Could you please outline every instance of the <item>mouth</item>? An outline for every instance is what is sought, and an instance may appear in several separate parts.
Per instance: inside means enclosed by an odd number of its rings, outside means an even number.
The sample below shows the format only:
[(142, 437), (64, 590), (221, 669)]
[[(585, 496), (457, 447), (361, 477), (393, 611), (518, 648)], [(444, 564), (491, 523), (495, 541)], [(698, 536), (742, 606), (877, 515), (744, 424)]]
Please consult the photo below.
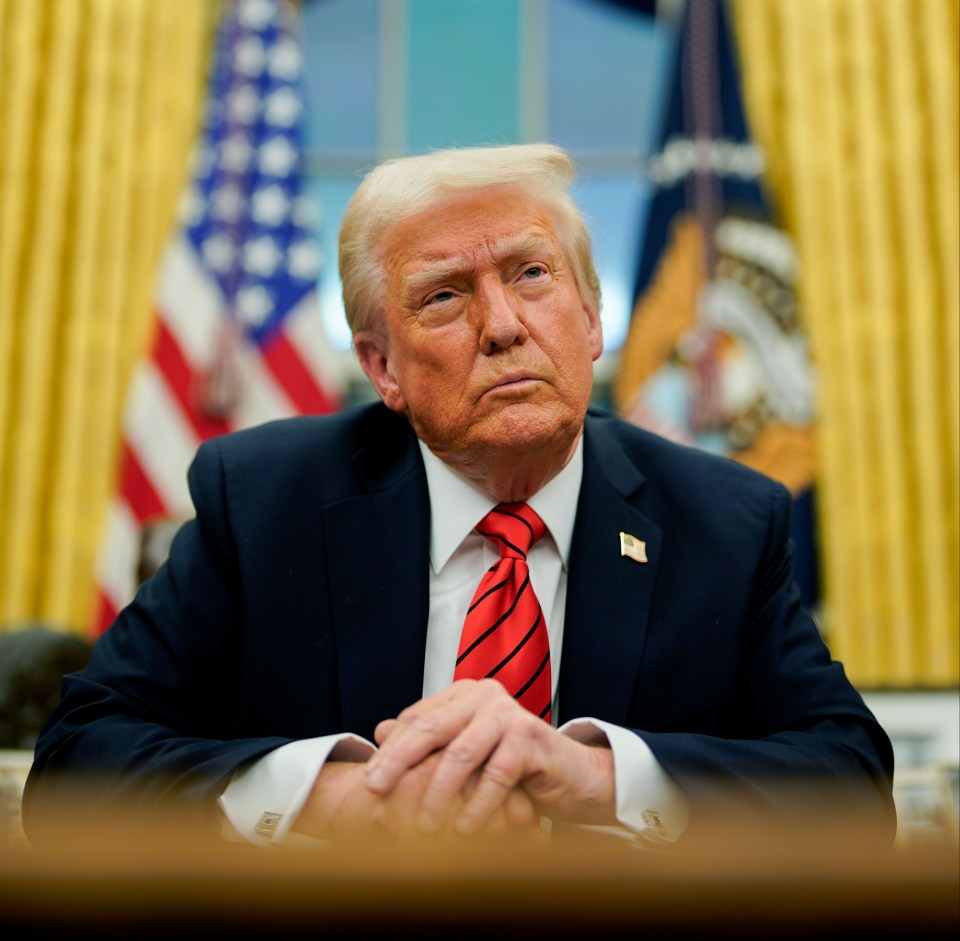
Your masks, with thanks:
[(489, 386), (486, 393), (509, 394), (523, 394), (541, 381), (538, 376), (525, 372), (517, 372), (498, 377), (496, 381)]

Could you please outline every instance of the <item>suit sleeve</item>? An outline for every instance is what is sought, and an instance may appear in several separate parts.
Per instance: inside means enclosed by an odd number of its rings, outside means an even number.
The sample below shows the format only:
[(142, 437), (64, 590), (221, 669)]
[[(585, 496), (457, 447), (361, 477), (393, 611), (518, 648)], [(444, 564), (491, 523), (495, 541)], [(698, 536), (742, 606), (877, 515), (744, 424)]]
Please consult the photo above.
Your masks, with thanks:
[(741, 817), (765, 816), (772, 822), (857, 818), (883, 838), (892, 838), (896, 824), (892, 795), (893, 758), (889, 740), (845, 675), (842, 665), (832, 660), (815, 622), (804, 608), (793, 575), (789, 538), (790, 496), (779, 484), (772, 492), (769, 527), (742, 637), (736, 640), (742, 647), (740, 673), (731, 692), (729, 735), (697, 731), (696, 721), (657, 731), (639, 731), (662, 766), (692, 801), (691, 825), (709, 820), (727, 826)]
[(120, 814), (131, 824), (160, 810), (188, 813), (198, 826), (220, 827), (216, 801), (236, 769), (289, 741), (285, 738), (240, 738), (233, 724), (233, 706), (236, 696), (238, 635), (241, 615), (235, 549), (228, 521), (223, 466), (215, 439), (201, 447), (188, 475), (197, 515), (178, 532), (168, 560), (98, 641), (85, 671), (64, 678), (61, 701), (38, 738), (35, 760), (24, 791), (23, 816), (25, 832), (32, 842), (43, 841), (54, 818), (60, 826), (67, 807), (81, 801), (85, 819), (98, 814), (109, 816), (113, 827)]

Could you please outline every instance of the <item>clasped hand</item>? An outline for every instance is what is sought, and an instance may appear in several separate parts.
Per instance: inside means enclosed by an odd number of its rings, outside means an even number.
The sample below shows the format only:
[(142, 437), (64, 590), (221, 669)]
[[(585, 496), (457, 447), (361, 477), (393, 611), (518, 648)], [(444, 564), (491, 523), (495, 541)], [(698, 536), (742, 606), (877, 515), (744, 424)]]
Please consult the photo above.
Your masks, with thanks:
[(374, 734), (380, 750), (364, 764), (328, 762), (320, 773), (296, 828), (334, 838), (377, 832), (395, 835), (454, 833), (465, 835), (538, 829), (539, 816), (579, 823), (615, 823), (613, 759), (609, 748), (584, 745), (560, 733), (517, 703), (495, 680), (459, 680), (437, 695), (426, 697), (378, 726)]

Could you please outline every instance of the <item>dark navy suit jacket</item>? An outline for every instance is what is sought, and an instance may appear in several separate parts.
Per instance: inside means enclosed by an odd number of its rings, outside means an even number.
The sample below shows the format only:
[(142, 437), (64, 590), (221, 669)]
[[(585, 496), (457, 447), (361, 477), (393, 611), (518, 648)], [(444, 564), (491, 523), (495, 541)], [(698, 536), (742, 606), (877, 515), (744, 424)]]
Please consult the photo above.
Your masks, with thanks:
[[(44, 799), (56, 794), (60, 773), (97, 772), (93, 804), (133, 794), (144, 809), (163, 798), (211, 808), (235, 769), (288, 741), (347, 730), (371, 738), (374, 726), (421, 697), (428, 609), (429, 497), (418, 445), (405, 419), (376, 404), (325, 417), (301, 417), (213, 439), (201, 447), (188, 475), (198, 516), (177, 535), (168, 561), (98, 642), (87, 670), (65, 679), (63, 700), (40, 737), (24, 800), (24, 827), (39, 830)], [(698, 808), (780, 810), (783, 805), (781, 782), (815, 782), (822, 793), (874, 810), (892, 834), (892, 757), (888, 740), (821, 640), (793, 582), (789, 541), (790, 498), (785, 488), (731, 461), (675, 445), (610, 416), (589, 414), (585, 426), (583, 479), (569, 562), (567, 610), (559, 686), (559, 720), (588, 715), (636, 730)], [(620, 554), (621, 530), (645, 541), (649, 561), (642, 564)]]

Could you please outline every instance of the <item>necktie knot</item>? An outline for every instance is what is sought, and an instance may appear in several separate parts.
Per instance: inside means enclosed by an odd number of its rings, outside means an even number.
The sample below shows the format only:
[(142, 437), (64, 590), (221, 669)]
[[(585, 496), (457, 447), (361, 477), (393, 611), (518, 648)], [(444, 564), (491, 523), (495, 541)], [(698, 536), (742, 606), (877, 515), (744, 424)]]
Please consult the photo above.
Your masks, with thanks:
[(478, 532), (496, 545), (502, 558), (525, 559), (531, 545), (544, 535), (546, 527), (543, 521), (525, 502), (500, 503), (484, 517), (476, 528)]

